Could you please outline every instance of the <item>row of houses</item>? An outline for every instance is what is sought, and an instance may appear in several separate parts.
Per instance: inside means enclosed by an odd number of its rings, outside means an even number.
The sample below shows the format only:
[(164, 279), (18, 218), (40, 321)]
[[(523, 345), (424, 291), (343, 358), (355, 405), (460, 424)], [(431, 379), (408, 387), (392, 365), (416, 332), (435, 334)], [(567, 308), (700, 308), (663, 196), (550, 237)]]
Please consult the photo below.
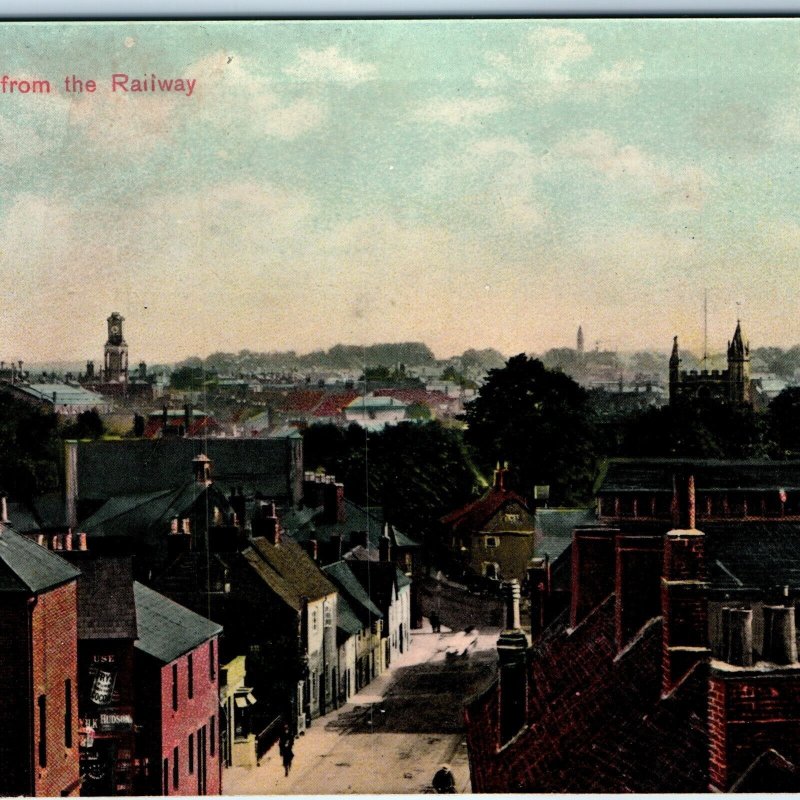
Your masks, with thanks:
[[(27, 697), (27, 741), (41, 749), (42, 736), (35, 713), (40, 696), (49, 697), (47, 731), (63, 716), (64, 680), (78, 693), (68, 755), (58, 749), (57, 761), (75, 761), (69, 771), (35, 770), (1, 793), (47, 794), (218, 794), (222, 766), (256, 764), (286, 721), (297, 734), (381, 674), (410, 645), (411, 580), (401, 568), (416, 544), (392, 529), (362, 531), (358, 514), (349, 520), (342, 487), (332, 477), (293, 472), (303, 464), (295, 441), (218, 441), (208, 448), (219, 464), (199, 449), (203, 441), (176, 440), (68, 443), (67, 452), (68, 488), (63, 518), (38, 525), (34, 515), (13, 505), (7, 537), (31, 559), (44, 559), (72, 588), (78, 658), (74, 669), (43, 676), (40, 688)], [(335, 553), (300, 533), (325, 528), (333, 513), (342, 540)], [(70, 639), (66, 616), (42, 635), (42, 647)], [(296, 540), (280, 518), (284, 515), (298, 534)], [(20, 651), (20, 671), (32, 663)], [(29, 598), (42, 588), (31, 584)]]

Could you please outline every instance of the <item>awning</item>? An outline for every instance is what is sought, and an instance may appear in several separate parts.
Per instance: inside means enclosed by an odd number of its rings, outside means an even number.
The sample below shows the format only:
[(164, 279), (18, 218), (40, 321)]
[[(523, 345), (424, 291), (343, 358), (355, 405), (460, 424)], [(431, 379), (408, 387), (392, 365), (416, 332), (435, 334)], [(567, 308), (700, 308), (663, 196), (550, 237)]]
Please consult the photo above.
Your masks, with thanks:
[(257, 701), (251, 691), (246, 694), (237, 694), (234, 699), (236, 707), (241, 708), (245, 708), (256, 704)]

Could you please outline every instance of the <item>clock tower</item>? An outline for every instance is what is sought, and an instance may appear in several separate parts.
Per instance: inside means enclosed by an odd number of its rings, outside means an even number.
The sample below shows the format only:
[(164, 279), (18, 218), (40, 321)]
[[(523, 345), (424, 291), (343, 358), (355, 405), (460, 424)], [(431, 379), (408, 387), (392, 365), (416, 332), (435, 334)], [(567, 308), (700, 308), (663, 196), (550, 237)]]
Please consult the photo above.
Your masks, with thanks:
[(104, 378), (105, 382), (127, 382), (128, 374), (128, 346), (123, 337), (122, 326), (124, 319), (118, 312), (113, 312), (107, 319), (108, 329), (108, 338), (105, 345)]

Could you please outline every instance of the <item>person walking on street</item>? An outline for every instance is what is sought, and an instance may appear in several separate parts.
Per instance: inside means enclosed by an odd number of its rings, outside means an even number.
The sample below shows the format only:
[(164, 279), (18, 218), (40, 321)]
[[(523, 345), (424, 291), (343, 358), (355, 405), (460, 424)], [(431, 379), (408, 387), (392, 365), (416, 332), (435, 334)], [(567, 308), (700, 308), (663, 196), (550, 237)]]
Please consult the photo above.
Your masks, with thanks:
[(288, 777), (294, 756), (293, 747), (294, 737), (289, 728), (288, 724), (284, 724), (282, 732), (279, 741), (279, 750), (284, 768), (286, 777)]
[(442, 764), (439, 769), (435, 774), (432, 783), (433, 787), (436, 793), (456, 793), (455, 786), (455, 778), (448, 764)]

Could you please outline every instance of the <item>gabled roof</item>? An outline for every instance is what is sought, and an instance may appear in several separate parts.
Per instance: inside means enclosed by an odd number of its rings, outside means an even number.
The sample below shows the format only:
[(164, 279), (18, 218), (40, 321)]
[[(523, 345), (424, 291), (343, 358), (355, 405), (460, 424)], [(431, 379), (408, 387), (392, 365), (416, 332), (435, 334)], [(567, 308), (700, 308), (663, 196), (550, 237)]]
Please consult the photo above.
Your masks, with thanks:
[(135, 645), (136, 649), (148, 654), (166, 665), (223, 632), (221, 626), (191, 611), (136, 581), (133, 585), (136, 607), (138, 639)]
[(618, 493), (640, 491), (673, 492), (673, 476), (680, 470), (688, 470), (694, 475), (696, 491), (731, 490), (750, 491), (789, 490), (800, 490), (800, 461), (767, 461), (745, 460), (737, 461), (710, 459), (687, 460), (686, 459), (659, 459), (610, 460), (598, 488), (599, 493)]
[(183, 516), (192, 508), (207, 489), (215, 494), (219, 494), (219, 500), (227, 506), (227, 501), (213, 486), (209, 487), (190, 479), (179, 488), (144, 494), (122, 495), (110, 498), (99, 510), (81, 524), (81, 529), (94, 536), (135, 536), (158, 525), (167, 526), (173, 518)]
[(340, 593), (338, 596), (337, 607), (337, 628), (340, 635), (336, 637), (340, 643), (351, 636), (359, 634), (365, 627), (358, 618), (345, 596)]
[(327, 578), (316, 564), (297, 543), (283, 537), (279, 545), (275, 545), (263, 538), (255, 538), (243, 553), (244, 559), (261, 579), (288, 605), (298, 612), (302, 609), (304, 596), (310, 600), (317, 600), (336, 593), (336, 588)]
[[(304, 541), (313, 538), (326, 543), (335, 535), (341, 535), (346, 546), (351, 533), (368, 531), (370, 543), (377, 545), (385, 530), (385, 524), (382, 508), (376, 507), (365, 508), (345, 498), (345, 522), (322, 522), (315, 509), (306, 520), (300, 513), (294, 516), (282, 518), (283, 523), (297, 541)], [(415, 548), (421, 547), (419, 543), (389, 523), (389, 534), (394, 547)]]
[(136, 605), (133, 588), (132, 561), (130, 557), (108, 557), (96, 558), (81, 558), (80, 565), (82, 575), (78, 585), (78, 636), (79, 640), (98, 639), (137, 639)]
[(0, 593), (17, 593), (35, 595), (49, 590), (76, 579), (80, 576), (80, 571), (62, 558), (11, 529), (9, 525), (0, 525)]
[(107, 401), (100, 395), (78, 386), (58, 383), (37, 383), (28, 385), (15, 385), (16, 389), (34, 398), (59, 405), (77, 405), (90, 407), (98, 405), (105, 405)]
[(411, 583), (409, 579), (392, 563), (367, 561), (349, 560), (348, 565), (362, 586), (369, 594), (374, 603), (380, 608), (388, 608), (391, 603), (395, 591)]
[(455, 532), (460, 531), (473, 532), (479, 530), (505, 506), (511, 503), (517, 503), (527, 510), (527, 505), (524, 499), (512, 490), (492, 486), (482, 497), (441, 518), (441, 522)]
[(379, 608), (373, 603), (368, 594), (346, 561), (339, 561), (322, 568), (326, 575), (333, 581), (339, 592), (339, 608), (341, 614), (341, 602), (343, 597), (349, 601), (351, 609), (364, 624), (369, 624), (372, 620), (381, 619), (383, 615)]

